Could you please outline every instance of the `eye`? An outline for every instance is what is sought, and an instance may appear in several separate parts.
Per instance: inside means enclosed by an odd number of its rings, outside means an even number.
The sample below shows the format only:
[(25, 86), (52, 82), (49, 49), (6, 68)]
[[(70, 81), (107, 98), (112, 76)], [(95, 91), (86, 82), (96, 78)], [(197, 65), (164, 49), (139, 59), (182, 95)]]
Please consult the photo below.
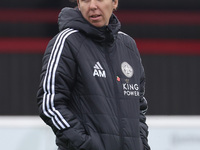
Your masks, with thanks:
[(86, 3), (90, 1), (91, 0), (81, 0), (81, 1)]

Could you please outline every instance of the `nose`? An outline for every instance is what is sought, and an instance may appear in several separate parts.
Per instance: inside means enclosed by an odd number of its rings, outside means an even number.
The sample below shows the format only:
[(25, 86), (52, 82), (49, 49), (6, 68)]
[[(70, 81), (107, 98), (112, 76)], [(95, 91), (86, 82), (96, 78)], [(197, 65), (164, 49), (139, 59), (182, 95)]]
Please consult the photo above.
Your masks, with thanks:
[(90, 9), (92, 10), (96, 10), (97, 8), (96, 0), (91, 0), (90, 3)]

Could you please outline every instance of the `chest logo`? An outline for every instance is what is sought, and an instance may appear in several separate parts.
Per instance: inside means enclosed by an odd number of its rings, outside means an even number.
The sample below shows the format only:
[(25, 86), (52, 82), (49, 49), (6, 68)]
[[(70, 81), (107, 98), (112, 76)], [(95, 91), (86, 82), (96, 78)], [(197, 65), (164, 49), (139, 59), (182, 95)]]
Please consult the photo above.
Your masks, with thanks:
[(133, 69), (127, 62), (123, 62), (121, 65), (122, 72), (123, 72), (126, 77), (131, 78), (132, 77), (134, 73)]
[(96, 62), (96, 64), (94, 66), (93, 76), (101, 77), (106, 78), (106, 72), (105, 71), (99, 62)]

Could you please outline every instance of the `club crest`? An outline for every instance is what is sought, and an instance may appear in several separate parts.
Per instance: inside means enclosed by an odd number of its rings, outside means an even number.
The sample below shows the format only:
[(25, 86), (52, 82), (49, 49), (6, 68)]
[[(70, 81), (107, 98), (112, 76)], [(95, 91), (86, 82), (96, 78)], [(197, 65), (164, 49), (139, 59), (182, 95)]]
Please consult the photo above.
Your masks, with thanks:
[(131, 78), (132, 77), (134, 72), (132, 67), (126, 62), (123, 62), (121, 65), (122, 72), (123, 72), (126, 77)]

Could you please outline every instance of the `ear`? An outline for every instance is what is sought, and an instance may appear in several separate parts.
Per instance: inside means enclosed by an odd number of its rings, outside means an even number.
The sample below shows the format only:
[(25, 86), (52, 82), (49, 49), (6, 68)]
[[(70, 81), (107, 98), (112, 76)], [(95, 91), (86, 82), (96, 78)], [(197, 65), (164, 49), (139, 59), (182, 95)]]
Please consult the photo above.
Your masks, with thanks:
[(118, 0), (113, 0), (113, 6), (114, 10), (116, 10), (118, 6)]
[(80, 10), (79, 1), (80, 0), (77, 0), (77, 5), (79, 10)]

